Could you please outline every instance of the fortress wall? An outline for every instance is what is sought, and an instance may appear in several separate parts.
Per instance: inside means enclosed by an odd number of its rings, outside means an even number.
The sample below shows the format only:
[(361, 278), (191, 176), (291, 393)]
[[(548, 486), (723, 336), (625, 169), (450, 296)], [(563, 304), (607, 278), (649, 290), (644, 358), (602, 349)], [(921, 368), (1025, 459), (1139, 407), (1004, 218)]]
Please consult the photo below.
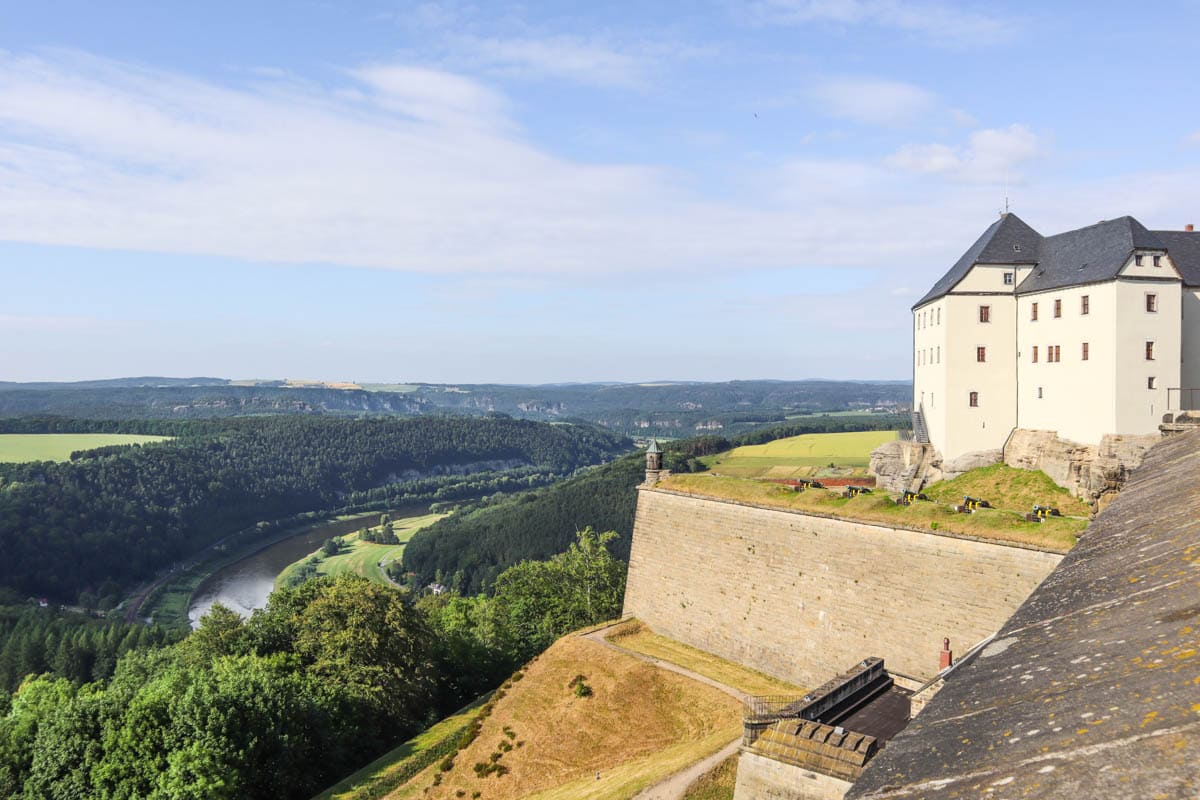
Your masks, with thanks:
[(889, 670), (926, 680), (936, 674), (943, 636), (958, 654), (997, 630), (1061, 559), (1061, 555), (952, 537), (769, 509), (645, 488), (639, 492), (624, 610), (665, 636), (812, 689), (867, 656), (883, 657)]

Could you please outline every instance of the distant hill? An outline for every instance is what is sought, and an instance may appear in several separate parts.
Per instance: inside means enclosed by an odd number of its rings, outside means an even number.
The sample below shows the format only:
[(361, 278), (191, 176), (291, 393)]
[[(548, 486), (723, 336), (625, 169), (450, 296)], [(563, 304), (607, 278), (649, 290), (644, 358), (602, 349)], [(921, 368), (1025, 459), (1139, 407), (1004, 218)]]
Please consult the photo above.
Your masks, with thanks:
[(905, 409), (911, 398), (911, 384), (902, 381), (796, 381), (664, 382), (629, 384), (596, 383), (541, 385), (470, 384), (363, 384), (273, 380), (235, 381), (213, 378), (166, 378), (145, 377), (71, 383), (0, 383), (0, 416), (53, 415), (98, 419), (185, 419), (267, 414), (420, 415), (443, 413), (478, 415), (496, 413), (542, 421), (586, 421), (626, 435), (680, 439), (709, 432), (729, 436), (812, 413)]

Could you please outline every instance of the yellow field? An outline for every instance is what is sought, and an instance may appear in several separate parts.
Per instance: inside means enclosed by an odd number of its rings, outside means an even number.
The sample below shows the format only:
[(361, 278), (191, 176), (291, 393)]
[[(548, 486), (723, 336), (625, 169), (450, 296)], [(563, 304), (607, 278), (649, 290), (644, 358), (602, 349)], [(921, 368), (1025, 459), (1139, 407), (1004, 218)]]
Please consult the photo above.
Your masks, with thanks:
[(127, 434), (114, 434), (93, 433), (89, 434), (0, 434), (0, 462), (63, 461), (67, 461), (72, 452), (114, 445), (141, 444), (168, 440), (173, 437)]
[(717, 474), (744, 478), (757, 477), (785, 479), (818, 475), (831, 464), (836, 464), (835, 474), (852, 474), (860, 471), (868, 465), (870, 452), (882, 444), (895, 439), (895, 431), (864, 431), (859, 432), (808, 434), (776, 440), (765, 444), (744, 446), (702, 460)]
[[(431, 800), (472, 797), (476, 791), (489, 800), (512, 800), (524, 796), (545, 800), (604, 800), (633, 797), (638, 791), (715, 752), (738, 737), (741, 731), (741, 704), (720, 691), (585, 638), (568, 635), (528, 665), (524, 675), (496, 704), (476, 741), (456, 756), (453, 768), (423, 796)], [(477, 775), (475, 764), (490, 765), (495, 759), (509, 774)], [(575, 676), (582, 676), (593, 695), (580, 698), (570, 687)], [(414, 786), (430, 786), (428, 773), (391, 797), (410, 797)]]

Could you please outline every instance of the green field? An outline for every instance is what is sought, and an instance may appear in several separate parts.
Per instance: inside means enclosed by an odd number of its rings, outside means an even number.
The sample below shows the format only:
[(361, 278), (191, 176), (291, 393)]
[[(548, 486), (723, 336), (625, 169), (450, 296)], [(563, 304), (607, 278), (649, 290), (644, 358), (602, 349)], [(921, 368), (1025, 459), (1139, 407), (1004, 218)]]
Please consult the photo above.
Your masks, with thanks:
[(89, 434), (0, 434), (0, 462), (63, 461), (67, 461), (72, 452), (114, 445), (140, 444), (167, 440), (172, 437), (125, 434), (114, 434), (93, 433)]
[(405, 517), (392, 520), (393, 528), (400, 544), (377, 544), (361, 540), (358, 532), (344, 536), (342, 550), (336, 556), (326, 556), (319, 550), (289, 565), (276, 579), (275, 586), (283, 586), (310, 560), (315, 559), (316, 575), (331, 575), (354, 574), (382, 584), (390, 584), (383, 571), (383, 566), (400, 557), (407, 543), (417, 531), (448, 515), (446, 514), (426, 514), (417, 516)]
[(895, 439), (895, 431), (864, 431), (860, 432), (808, 434), (776, 440), (765, 444), (744, 446), (702, 460), (717, 474), (745, 478), (777, 478), (782, 479), (820, 475), (831, 464), (837, 465), (834, 474), (851, 474), (859, 472), (868, 465), (871, 451), (882, 444)]

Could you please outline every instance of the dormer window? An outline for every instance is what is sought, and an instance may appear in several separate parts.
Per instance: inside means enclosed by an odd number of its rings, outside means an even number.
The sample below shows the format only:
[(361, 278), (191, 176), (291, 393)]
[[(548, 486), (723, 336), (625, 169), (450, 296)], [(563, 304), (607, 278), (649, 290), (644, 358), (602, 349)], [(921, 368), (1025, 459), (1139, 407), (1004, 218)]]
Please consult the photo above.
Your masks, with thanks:
[(1155, 267), (1162, 267), (1161, 260), (1161, 255), (1154, 255), (1152, 258), (1154, 268)]
[(1140, 254), (1135, 254), (1135, 266), (1143, 266), (1144, 255)]
[(1013, 244), (1013, 251), (1016, 252), (1021, 252), (1022, 248), (1020, 244), (1016, 243), (1017, 244)]

